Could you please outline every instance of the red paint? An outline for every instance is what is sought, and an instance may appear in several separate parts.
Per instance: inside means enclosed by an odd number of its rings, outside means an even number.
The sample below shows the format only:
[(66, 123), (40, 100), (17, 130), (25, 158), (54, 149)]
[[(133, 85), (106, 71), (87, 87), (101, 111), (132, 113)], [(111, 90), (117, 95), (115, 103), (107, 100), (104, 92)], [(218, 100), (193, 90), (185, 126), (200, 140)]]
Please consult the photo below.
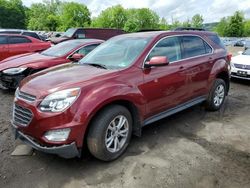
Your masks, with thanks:
[[(64, 55), (59, 57), (55, 57), (43, 55), (39, 53), (28, 53), (20, 55), (17, 55), (6, 59), (0, 62), (0, 71), (2, 71), (9, 68), (16, 67), (25, 67), (29, 68), (33, 70), (39, 70), (47, 68), (66, 63), (71, 62), (71, 60), (67, 58), (70, 55), (75, 51), (80, 48), (94, 44), (99, 44), (103, 42), (102, 40), (96, 40), (94, 39), (90, 41), (85, 41), (85, 43), (83, 38), (83, 42), (70, 51)], [(74, 41), (73, 39), (72, 42)]]
[[(0, 36), (4, 36), (8, 39), (7, 40), (6, 44), (0, 44), (0, 61), (7, 58), (15, 55), (33, 52), (43, 51), (51, 46), (51, 43), (49, 42), (44, 42), (40, 40), (36, 39), (32, 37), (22, 35), (6, 34), (0, 34)], [(9, 43), (11, 37), (19, 37), (26, 38), (28, 42), (24, 43), (14, 44)], [(1, 65), (1, 61), (0, 63)]]
[[(18, 127), (22, 132), (33, 137), (43, 144), (48, 145), (56, 145), (67, 144), (75, 141), (78, 148), (82, 147), (85, 134), (90, 121), (98, 111), (107, 105), (119, 101), (134, 104), (139, 114), (139, 120), (142, 126), (144, 120), (166, 110), (174, 107), (199, 96), (207, 96), (216, 77), (223, 72), (228, 75), (227, 52), (211, 41), (207, 39), (206, 41), (213, 47), (214, 53), (182, 60), (165, 66), (148, 68), (143, 68), (143, 63), (152, 47), (161, 39), (168, 36), (177, 35), (197, 35), (205, 39), (208, 32), (177, 32), (152, 32), (136, 34), (134, 35), (144, 37), (142, 36), (152, 35), (152, 40), (130, 67), (120, 70), (109, 70), (88, 66), (73, 64), (67, 64), (59, 66), (53, 69), (46, 70), (26, 78), (20, 87), (20, 91), (34, 95), (38, 99), (32, 104), (15, 98), (15, 103), (32, 110), (34, 117), (30, 125), (25, 128)], [(81, 87), (81, 93), (77, 100), (65, 111), (61, 113), (46, 113), (39, 111), (38, 106), (44, 97), (53, 92), (76, 87)], [(54, 143), (46, 141), (43, 137), (44, 133), (49, 130), (70, 127), (72, 130), (68, 140), (64, 142)]]

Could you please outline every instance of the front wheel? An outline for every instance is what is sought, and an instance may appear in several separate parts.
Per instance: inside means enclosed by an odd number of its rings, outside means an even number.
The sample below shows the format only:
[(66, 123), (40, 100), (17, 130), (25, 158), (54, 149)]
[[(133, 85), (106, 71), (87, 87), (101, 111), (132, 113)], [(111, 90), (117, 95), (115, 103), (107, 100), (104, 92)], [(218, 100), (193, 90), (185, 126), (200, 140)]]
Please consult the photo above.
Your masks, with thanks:
[(220, 109), (224, 102), (226, 95), (227, 88), (226, 87), (225, 81), (221, 79), (216, 79), (213, 86), (212, 87), (207, 100), (206, 103), (206, 109), (211, 111), (215, 111)]
[(129, 143), (131, 137), (132, 129), (132, 118), (130, 112), (125, 107), (118, 105), (113, 105), (106, 108), (99, 113), (94, 119), (91, 125), (87, 138), (87, 142), (88, 148), (91, 154), (97, 158), (104, 161), (110, 161), (115, 159), (122, 155)]

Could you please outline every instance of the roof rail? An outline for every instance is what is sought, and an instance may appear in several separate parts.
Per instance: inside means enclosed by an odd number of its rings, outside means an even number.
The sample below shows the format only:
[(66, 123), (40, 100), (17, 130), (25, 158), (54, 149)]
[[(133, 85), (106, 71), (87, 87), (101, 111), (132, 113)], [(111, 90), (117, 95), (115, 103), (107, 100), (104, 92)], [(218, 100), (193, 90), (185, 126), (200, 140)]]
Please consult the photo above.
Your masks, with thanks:
[(202, 28), (198, 28), (186, 27), (179, 27), (173, 30), (176, 31), (186, 31), (184, 30), (189, 31), (206, 31), (206, 30)]

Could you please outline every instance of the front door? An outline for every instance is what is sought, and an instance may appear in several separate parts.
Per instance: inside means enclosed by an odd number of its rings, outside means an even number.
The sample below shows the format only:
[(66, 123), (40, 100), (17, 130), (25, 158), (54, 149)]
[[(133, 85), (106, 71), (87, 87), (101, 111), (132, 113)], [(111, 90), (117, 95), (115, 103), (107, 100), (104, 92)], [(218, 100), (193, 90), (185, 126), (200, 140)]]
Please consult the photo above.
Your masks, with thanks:
[(170, 64), (166, 66), (159, 67), (143, 68), (144, 79), (144, 83), (141, 89), (143, 94), (147, 100), (146, 110), (147, 112), (147, 118), (157, 114), (170, 108), (174, 107), (184, 101), (188, 94), (187, 82), (185, 68), (185, 62), (181, 60), (181, 51), (180, 38), (176, 36), (172, 37), (168, 37), (163, 39), (158, 42), (149, 54), (146, 61), (149, 61), (152, 57), (159, 56), (165, 56), (169, 59)]

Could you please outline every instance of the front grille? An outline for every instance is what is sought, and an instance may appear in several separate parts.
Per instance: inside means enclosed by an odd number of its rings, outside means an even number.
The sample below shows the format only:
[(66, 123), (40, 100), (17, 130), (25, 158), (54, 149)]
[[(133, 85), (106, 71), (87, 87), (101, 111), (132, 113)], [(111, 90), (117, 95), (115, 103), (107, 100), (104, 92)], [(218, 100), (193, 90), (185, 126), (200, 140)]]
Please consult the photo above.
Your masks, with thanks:
[(18, 126), (24, 126), (24, 127), (28, 126), (31, 121), (33, 117), (33, 113), (28, 109), (20, 106), (16, 104), (14, 104), (13, 111), (13, 123)]
[(34, 102), (36, 99), (36, 97), (32, 95), (22, 92), (18, 89), (17, 88), (16, 94), (16, 98), (17, 98), (30, 102)]
[(242, 69), (250, 70), (250, 65), (236, 64), (233, 65), (237, 68)]

